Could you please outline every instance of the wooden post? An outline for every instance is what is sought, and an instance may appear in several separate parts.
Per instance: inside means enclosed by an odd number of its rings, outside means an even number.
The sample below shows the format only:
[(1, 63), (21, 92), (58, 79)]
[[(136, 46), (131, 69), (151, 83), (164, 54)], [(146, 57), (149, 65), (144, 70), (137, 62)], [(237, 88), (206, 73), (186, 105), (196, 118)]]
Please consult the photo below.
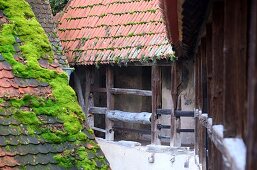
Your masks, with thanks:
[(85, 104), (85, 102), (82, 91), (81, 82), (79, 76), (78, 77), (76, 70), (74, 73), (74, 78), (75, 90), (77, 94), (78, 100), (79, 103), (82, 108), (83, 112), (86, 113)]
[[(201, 112), (206, 112), (207, 110), (207, 101), (206, 103), (207, 95), (207, 83), (206, 79), (207, 77), (206, 62), (207, 64), (206, 57), (206, 37), (203, 37), (201, 41), (200, 52), (201, 58), (201, 69), (200, 76), (201, 74), (200, 85), (200, 102)], [(199, 159), (202, 165), (202, 169), (206, 169), (206, 163), (205, 144), (205, 127), (203, 126), (199, 123), (198, 125), (199, 133)]]
[[(114, 97), (111, 93), (110, 89), (114, 87), (114, 79), (113, 70), (110, 65), (106, 69), (106, 81), (107, 97), (107, 111), (115, 109), (114, 108)], [(106, 133), (105, 138), (108, 140), (112, 140), (110, 141), (114, 140), (114, 132), (112, 126), (113, 128), (113, 122), (106, 117), (105, 119), (106, 127)]]
[(158, 136), (160, 134), (158, 128), (157, 130), (157, 125), (159, 122), (158, 118), (156, 112), (157, 114), (157, 109), (161, 108), (161, 70), (159, 66), (154, 65), (153, 67), (152, 65), (152, 75), (151, 73), (152, 81), (152, 86), (151, 84), (152, 90), (152, 109), (151, 126), (151, 143), (154, 144), (161, 144), (161, 142)]
[(171, 94), (173, 102), (173, 107), (174, 107), (171, 114), (171, 129), (170, 133), (171, 131), (170, 138), (171, 136), (170, 141), (170, 146), (176, 146), (176, 132), (177, 134), (176, 129), (177, 125), (176, 124), (176, 118), (174, 114), (174, 110), (177, 110), (178, 91), (177, 90), (178, 83), (177, 78), (177, 63), (173, 63), (171, 67)]
[(94, 127), (94, 114), (89, 111), (90, 108), (94, 107), (94, 98), (93, 93), (90, 93), (88, 99), (88, 103), (87, 114), (88, 112), (87, 119), (88, 124), (90, 127)]
[(257, 79), (257, 44), (256, 39), (257, 41), (257, 33), (256, 35), (257, 29), (257, 0), (252, 0), (250, 6), (250, 21), (249, 40), (248, 44), (249, 50), (249, 59), (248, 66), (249, 64), (248, 75), (248, 125), (247, 130), (248, 128), (247, 141), (247, 162), (246, 169), (256, 169), (257, 165), (256, 142), (257, 144), (257, 113), (257, 83), (256, 85)]
[[(207, 69), (207, 99), (208, 97), (207, 110), (208, 116), (211, 116), (212, 118), (212, 108), (214, 107), (213, 104), (212, 100), (213, 100), (212, 96), (213, 94), (213, 89), (212, 78), (213, 74), (212, 61), (212, 26), (209, 22), (206, 26), (206, 51)], [(214, 167), (210, 164), (212, 164), (212, 159), (211, 161), (212, 155), (211, 145), (210, 140), (207, 135), (207, 139), (206, 143), (207, 143), (206, 149), (208, 152), (206, 151), (206, 157), (208, 158), (206, 161), (206, 165), (208, 165), (209, 166), (205, 168), (208, 169)]]
[(91, 89), (89, 88), (91, 87), (92, 75), (91, 69), (86, 69), (85, 75), (86, 73), (85, 80), (85, 84), (84, 82), (85, 86), (84, 94), (85, 104), (85, 111), (87, 119), (87, 122), (90, 127), (94, 127), (94, 118), (93, 114), (90, 114), (89, 109), (89, 108), (94, 106), (93, 95), (94, 94), (90, 93)]
[[(200, 62), (200, 58), (199, 51), (196, 55), (195, 64), (195, 71), (194, 69), (195, 75), (195, 104), (196, 114), (199, 108), (199, 89), (200, 91), (199, 86), (199, 81), (200, 83), (199, 78), (200, 80), (199, 72)], [(199, 125), (198, 119), (199, 118), (195, 117), (195, 154), (198, 155), (199, 153), (199, 146), (198, 142), (199, 136), (198, 138), (199, 133), (198, 128), (198, 123)]]
[(246, 80), (247, 70), (246, 65), (247, 61), (246, 54), (247, 47), (246, 46), (246, 40), (247, 31), (246, 33), (247, 23), (247, 1), (243, 0), (225, 0), (224, 7), (224, 53), (225, 75), (224, 84), (226, 89), (225, 94), (225, 99), (224, 122), (225, 128), (224, 133), (224, 137), (232, 137), (239, 136), (244, 137), (244, 124), (246, 112), (246, 107), (247, 91), (246, 87), (247, 83)]

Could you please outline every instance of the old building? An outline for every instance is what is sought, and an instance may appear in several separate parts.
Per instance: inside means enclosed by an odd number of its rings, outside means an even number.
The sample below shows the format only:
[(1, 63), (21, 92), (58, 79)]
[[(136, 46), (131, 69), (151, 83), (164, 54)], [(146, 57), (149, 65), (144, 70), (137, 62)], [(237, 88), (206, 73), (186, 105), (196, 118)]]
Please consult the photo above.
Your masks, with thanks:
[[(145, 141), (155, 143), (170, 143), (170, 123), (171, 125), (170, 115), (161, 115), (156, 111), (164, 109), (173, 109), (173, 103), (171, 99), (171, 63), (176, 60), (171, 44), (168, 40), (166, 30), (158, 0), (146, 1), (142, 1), (138, 0), (134, 1), (86, 1), (72, 0), (67, 5), (61, 14), (58, 14), (58, 32), (65, 54), (68, 58), (69, 64), (76, 69), (72, 77), (71, 84), (76, 90), (80, 103), (88, 117), (89, 122), (96, 133), (103, 137), (113, 140), (115, 135), (115, 139), (121, 139)], [(193, 93), (188, 101), (188, 106), (193, 106)], [(185, 138), (188, 144), (192, 144), (194, 140)], [(192, 136), (193, 129), (188, 130)], [(188, 122), (193, 121), (189, 119)], [(183, 88), (186, 89), (187, 85)]]
[[(93, 132), (84, 123), (85, 118), (81, 109), (76, 100), (75, 92), (69, 87), (67, 75), (62, 71), (61, 67), (65, 69), (68, 65), (65, 58), (62, 54), (58, 40), (54, 32), (54, 26), (50, 7), (48, 1), (35, 0), (26, 2), (25, 0), (0, 0), (0, 169), (60, 169), (71, 168), (86, 169), (108, 169), (108, 165), (99, 147), (95, 142)], [(35, 11), (37, 18), (35, 16), (32, 9)]]
[(203, 169), (256, 169), (256, 146), (257, 142), (256, 137), (256, 54), (256, 0), (250, 0), (246, 1), (242, 0), (201, 1), (197, 0), (192, 1), (188, 0), (183, 1), (177, 0), (167, 0), (162, 3), (166, 23), (169, 31), (169, 38), (173, 40), (178, 61), (176, 67), (185, 62), (191, 61), (193, 67), (192, 72), (194, 72), (196, 132), (195, 138), (196, 142), (195, 149), (195, 154), (199, 156), (199, 162)]

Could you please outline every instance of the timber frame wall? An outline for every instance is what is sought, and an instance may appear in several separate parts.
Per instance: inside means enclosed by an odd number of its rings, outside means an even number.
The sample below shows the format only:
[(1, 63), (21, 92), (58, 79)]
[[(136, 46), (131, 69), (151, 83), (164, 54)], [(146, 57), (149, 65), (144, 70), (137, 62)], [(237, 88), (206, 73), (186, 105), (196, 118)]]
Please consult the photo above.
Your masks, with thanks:
[[(162, 89), (161, 91), (162, 86), (161, 67), (171, 67), (171, 62), (164, 62), (166, 63), (141, 65), (142, 64), (133, 64), (130, 66), (137, 67), (141, 67), (144, 69), (145, 66), (151, 67), (151, 82), (144, 82), (151, 84), (151, 90), (132, 89), (120, 88), (115, 87), (114, 84), (114, 67), (110, 65), (106, 65), (100, 66), (105, 74), (105, 79), (106, 81), (104, 87), (94, 87), (94, 72), (95, 68), (88, 66), (78, 66), (84, 69), (78, 69), (73, 73), (72, 80), (73, 81), (72, 86), (74, 87), (78, 97), (78, 100), (83, 109), (86, 114), (88, 122), (92, 129), (101, 133), (105, 133), (105, 139), (110, 140), (114, 140), (114, 132), (117, 130), (147, 134), (151, 134), (151, 143), (156, 144), (161, 144), (162, 137), (166, 139), (171, 137), (161, 136), (160, 132), (162, 128), (173, 128), (173, 126), (167, 125), (161, 125), (159, 121), (159, 116), (161, 116), (162, 111), (161, 106), (162, 108)], [(150, 97), (151, 99), (151, 113), (145, 112), (141, 112), (135, 113), (117, 110), (114, 105), (115, 101), (115, 95), (121, 95), (130, 95)], [(129, 123), (136, 123), (147, 124), (151, 125), (151, 130), (147, 131), (146, 129), (131, 129), (123, 127), (118, 127), (114, 126), (114, 121), (119, 121)], [(99, 93), (106, 94), (106, 106), (98, 107), (94, 106), (94, 93)], [(94, 122), (94, 117), (97, 115), (104, 115), (105, 119), (105, 128), (101, 127), (95, 127)], [(171, 111), (170, 108), (166, 115), (171, 115)]]
[[(196, 108), (195, 112), (196, 126), (196, 142), (195, 151), (199, 158), (199, 162), (203, 169), (211, 169), (215, 170), (222, 169), (257, 169), (257, 115), (257, 105), (256, 101), (257, 97), (257, 89), (256, 85), (257, 79), (256, 34), (256, 21), (257, 17), (256, 10), (256, 0), (249, 1), (243, 0), (225, 0), (223, 1), (211, 1), (208, 16), (205, 21), (198, 48), (194, 58), (195, 64), (195, 90), (196, 94), (195, 98)], [(239, 149), (243, 145), (237, 146), (238, 142), (246, 146), (246, 149), (242, 149), (241, 155), (233, 155), (225, 143), (229, 141), (237, 141), (233, 149)], [(245, 166), (242, 162), (245, 158), (247, 160)], [(241, 163), (236, 160), (241, 156), (243, 159), (239, 159)]]

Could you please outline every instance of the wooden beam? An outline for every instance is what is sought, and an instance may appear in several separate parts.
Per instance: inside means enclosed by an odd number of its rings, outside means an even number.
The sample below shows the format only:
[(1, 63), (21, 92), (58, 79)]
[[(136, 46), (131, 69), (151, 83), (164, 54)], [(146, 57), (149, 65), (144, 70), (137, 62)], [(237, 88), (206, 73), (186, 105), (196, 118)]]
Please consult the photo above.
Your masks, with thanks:
[(107, 112), (107, 108), (105, 107), (90, 107), (89, 110), (90, 113), (97, 114), (106, 114)]
[[(246, 32), (247, 24), (247, 1), (243, 0), (225, 0), (224, 3), (225, 8), (224, 9), (224, 55), (225, 73), (225, 77), (224, 81), (226, 90), (225, 93), (224, 121), (225, 131), (224, 133), (225, 137), (229, 137), (242, 136), (243, 138), (245, 132), (244, 123), (246, 112), (247, 92), (246, 86), (247, 84), (246, 80), (247, 70), (246, 66), (247, 61), (246, 52), (247, 48), (246, 44), (247, 30)], [(240, 11), (240, 15), (239, 15), (238, 11)]]
[[(114, 79), (113, 70), (111, 66), (108, 66), (106, 69), (106, 81), (107, 97), (107, 110), (113, 110), (114, 108), (114, 97), (111, 93), (110, 89), (113, 88), (114, 84)], [(113, 122), (106, 117), (105, 119), (106, 129), (106, 134), (105, 136), (106, 140), (114, 140), (114, 132), (112, 128), (113, 126)]]
[(111, 88), (110, 91), (112, 94), (122, 94), (131, 95), (146, 96), (152, 96), (152, 91), (147, 90), (131, 89), (115, 88)]
[(247, 144), (247, 162), (246, 169), (255, 169), (257, 166), (257, 154), (256, 150), (257, 138), (257, 106), (257, 83), (256, 85), (257, 79), (257, 50), (256, 52), (257, 46), (257, 33), (256, 35), (257, 29), (257, 2), (256, 0), (252, 0), (250, 6), (250, 24), (249, 35), (250, 35), (248, 43), (249, 53), (248, 52), (249, 57), (249, 61), (248, 63), (249, 67), (248, 72), (248, 122), (247, 120), (248, 125), (247, 130), (248, 128), (247, 140), (246, 138)]
[(144, 112), (139, 113), (127, 112), (122, 111), (118, 110), (109, 110), (106, 115), (106, 116), (109, 120), (116, 121), (120, 121), (128, 123), (132, 123), (145, 124), (151, 124), (151, 119), (152, 113)]
[(159, 137), (158, 139), (159, 131), (157, 128), (157, 125), (159, 122), (158, 118), (156, 113), (158, 108), (161, 108), (161, 70), (159, 66), (152, 66), (152, 71), (151, 76), (152, 80), (151, 84), (152, 90), (152, 109), (151, 126), (151, 143), (154, 144), (161, 144)]
[(86, 119), (88, 124), (90, 127), (94, 127), (94, 117), (93, 115), (89, 113), (89, 108), (92, 107), (93, 107), (94, 103), (93, 94), (90, 94), (90, 90), (92, 78), (92, 70), (89, 68), (90, 69), (86, 69), (85, 74), (86, 74), (85, 79), (85, 84), (84, 82), (85, 87), (84, 92), (85, 110), (86, 115), (87, 119)]
[(104, 133), (106, 133), (106, 130), (104, 129), (99, 128), (95, 127), (91, 127), (93, 130), (98, 131)]

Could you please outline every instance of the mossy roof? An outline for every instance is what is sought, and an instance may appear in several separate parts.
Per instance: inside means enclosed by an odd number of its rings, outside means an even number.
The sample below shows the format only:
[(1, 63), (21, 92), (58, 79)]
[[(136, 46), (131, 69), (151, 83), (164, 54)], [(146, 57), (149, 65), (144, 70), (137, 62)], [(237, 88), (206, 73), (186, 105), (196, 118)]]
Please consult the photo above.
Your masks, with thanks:
[(49, 169), (84, 169), (88, 170), (97, 169), (108, 169), (108, 164), (100, 148), (96, 143), (94, 139), (93, 131), (84, 124), (85, 117), (76, 99), (75, 93), (69, 85), (67, 76), (62, 70), (58, 62), (55, 58), (52, 47), (44, 30), (39, 23), (32, 10), (30, 5), (24, 0), (0, 0), (0, 169), (40, 169), (44, 170)]
[(53, 15), (52, 14), (50, 5), (48, 0), (27, 0), (27, 1), (30, 5), (37, 19), (41, 25), (44, 29), (47, 35), (52, 46), (52, 48), (55, 53), (55, 58), (57, 59), (60, 66), (60, 67), (64, 68), (68, 67), (68, 63), (67, 59), (65, 55), (63, 55), (62, 47), (59, 39), (57, 35), (56, 25), (53, 19)]
[(159, 5), (159, 0), (85, 0), (71, 0), (65, 8), (62, 15), (58, 15), (58, 33), (66, 55), (70, 64), (81, 65), (85, 65), (107, 63), (124, 63), (136, 61), (140, 61), (144, 62), (153, 61), (157, 59), (174, 59), (174, 54), (171, 43), (168, 41), (165, 24), (163, 23), (162, 14)]

